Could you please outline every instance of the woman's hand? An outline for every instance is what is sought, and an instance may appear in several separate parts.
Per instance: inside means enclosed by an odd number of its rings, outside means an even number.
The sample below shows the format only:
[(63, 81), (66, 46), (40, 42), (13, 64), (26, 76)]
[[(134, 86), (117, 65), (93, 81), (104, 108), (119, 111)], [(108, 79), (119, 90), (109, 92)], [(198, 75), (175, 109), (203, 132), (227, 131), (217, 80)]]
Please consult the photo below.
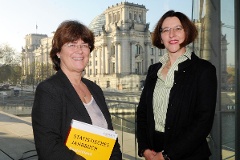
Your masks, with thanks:
[(151, 160), (155, 157), (157, 153), (155, 151), (148, 149), (147, 149), (143, 152), (143, 156), (145, 157), (145, 160)]
[(145, 160), (164, 160), (162, 153), (163, 152), (156, 152), (152, 150), (148, 149), (146, 150), (145, 150), (143, 154), (145, 158)]
[(158, 152), (154, 157), (152, 160), (165, 160), (162, 154), (162, 152)]

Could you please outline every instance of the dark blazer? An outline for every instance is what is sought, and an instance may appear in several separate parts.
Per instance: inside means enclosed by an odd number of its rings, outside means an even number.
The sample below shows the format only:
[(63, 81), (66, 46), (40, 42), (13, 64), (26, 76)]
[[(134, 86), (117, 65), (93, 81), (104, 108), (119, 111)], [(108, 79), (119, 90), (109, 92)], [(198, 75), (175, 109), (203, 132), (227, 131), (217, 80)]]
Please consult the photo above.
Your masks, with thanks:
[[(91, 119), (81, 100), (68, 79), (64, 73), (60, 69), (57, 73), (48, 79), (42, 82), (37, 86), (35, 96), (34, 102), (32, 110), (32, 123), (34, 134), (34, 138), (39, 159), (42, 160), (71, 160), (75, 157), (75, 153), (67, 148), (65, 145), (66, 138), (67, 138), (70, 127), (71, 120), (73, 119), (81, 121), (92, 124)], [(100, 108), (108, 124), (108, 128), (113, 129), (111, 118), (105, 99), (103, 92), (100, 87), (91, 81), (84, 78), (81, 79), (90, 91), (96, 102)], [(122, 155), (120, 150), (120, 146), (118, 142), (116, 142), (110, 160), (118, 160), (122, 159)]]
[[(211, 130), (213, 122), (216, 103), (217, 89), (217, 80), (215, 67), (209, 62), (199, 58), (192, 52), (191, 60), (189, 59), (183, 62), (178, 65), (178, 71), (175, 71), (174, 76), (174, 83), (170, 93), (166, 119), (164, 138), (164, 150), (172, 160), (203, 160), (211, 155), (206, 138), (209, 134)], [(154, 138), (153, 134), (155, 130), (155, 125), (153, 113), (153, 93), (157, 79), (157, 73), (163, 64), (157, 63), (150, 66), (148, 72), (137, 110), (137, 134), (139, 154), (140, 157), (140, 152), (146, 149), (153, 149)]]

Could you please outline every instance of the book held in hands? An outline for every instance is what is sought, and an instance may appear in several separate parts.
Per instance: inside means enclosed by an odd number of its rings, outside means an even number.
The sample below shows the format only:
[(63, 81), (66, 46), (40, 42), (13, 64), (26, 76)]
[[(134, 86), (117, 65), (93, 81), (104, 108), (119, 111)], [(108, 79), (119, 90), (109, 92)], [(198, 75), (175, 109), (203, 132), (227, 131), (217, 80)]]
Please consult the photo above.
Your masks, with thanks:
[(71, 124), (71, 128), (68, 137), (66, 141), (66, 145), (67, 147), (83, 157), (87, 160), (109, 160), (110, 157), (117, 138), (117, 133), (116, 135), (115, 131), (103, 128), (89, 124), (75, 120), (72, 120)]

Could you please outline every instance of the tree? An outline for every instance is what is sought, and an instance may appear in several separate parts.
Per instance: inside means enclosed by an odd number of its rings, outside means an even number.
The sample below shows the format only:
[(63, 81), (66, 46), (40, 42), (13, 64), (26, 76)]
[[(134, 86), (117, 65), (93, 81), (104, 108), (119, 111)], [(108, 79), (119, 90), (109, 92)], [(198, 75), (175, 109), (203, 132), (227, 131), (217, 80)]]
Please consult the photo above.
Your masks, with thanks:
[(227, 72), (228, 74), (227, 78), (228, 77), (227, 83), (230, 85), (234, 84), (235, 74), (235, 68), (233, 67), (227, 67)]
[(0, 46), (0, 59), (2, 63), (4, 64), (0, 65), (0, 83), (9, 82), (16, 84), (16, 83), (20, 82), (21, 78), (21, 64), (20, 66), (21, 59), (20, 55), (17, 55), (16, 51), (8, 45), (5, 44)]
[(13, 65), (11, 66), (12, 68), (12, 74), (10, 80), (13, 84), (16, 84), (21, 82), (22, 67), (19, 65)]
[(16, 51), (13, 48), (6, 44), (2, 45), (0, 47), (0, 59), (2, 59), (3, 63), (7, 65), (8, 64), (20, 64), (21, 60), (20, 55), (17, 55)]
[(10, 65), (5, 65), (5, 64), (1, 66), (0, 69), (0, 83), (2, 83), (8, 81), (12, 75), (12, 69)]

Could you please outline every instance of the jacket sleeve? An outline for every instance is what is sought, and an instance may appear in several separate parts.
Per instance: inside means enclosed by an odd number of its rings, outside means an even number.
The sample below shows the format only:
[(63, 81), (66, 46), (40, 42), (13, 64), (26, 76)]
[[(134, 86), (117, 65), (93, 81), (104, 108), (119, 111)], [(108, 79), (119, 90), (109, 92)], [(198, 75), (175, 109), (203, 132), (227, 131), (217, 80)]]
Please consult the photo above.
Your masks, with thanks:
[(150, 149), (151, 145), (148, 143), (150, 143), (148, 138), (149, 136), (148, 131), (149, 133), (148, 119), (148, 115), (147, 117), (148, 112), (148, 108), (147, 107), (149, 104), (149, 102), (147, 102), (147, 91), (149, 88), (149, 75), (151, 72), (152, 66), (150, 66), (148, 70), (148, 74), (147, 74), (144, 87), (140, 97), (140, 100), (137, 109), (137, 132), (138, 150), (138, 154), (140, 157), (142, 153), (141, 152), (146, 149)]
[(36, 148), (38, 155), (39, 159), (49, 160), (50, 159), (64, 160), (83, 159), (76, 155), (76, 153), (68, 149), (65, 145), (65, 137), (63, 137), (61, 132), (62, 112), (62, 107), (61, 98), (59, 98), (61, 93), (54, 87), (54, 85), (48, 82), (44, 82), (39, 84), (36, 90), (34, 102), (32, 110), (32, 124)]
[(122, 160), (122, 154), (120, 150), (120, 146), (118, 142), (118, 139), (117, 139), (115, 144), (111, 155), (110, 160)]

